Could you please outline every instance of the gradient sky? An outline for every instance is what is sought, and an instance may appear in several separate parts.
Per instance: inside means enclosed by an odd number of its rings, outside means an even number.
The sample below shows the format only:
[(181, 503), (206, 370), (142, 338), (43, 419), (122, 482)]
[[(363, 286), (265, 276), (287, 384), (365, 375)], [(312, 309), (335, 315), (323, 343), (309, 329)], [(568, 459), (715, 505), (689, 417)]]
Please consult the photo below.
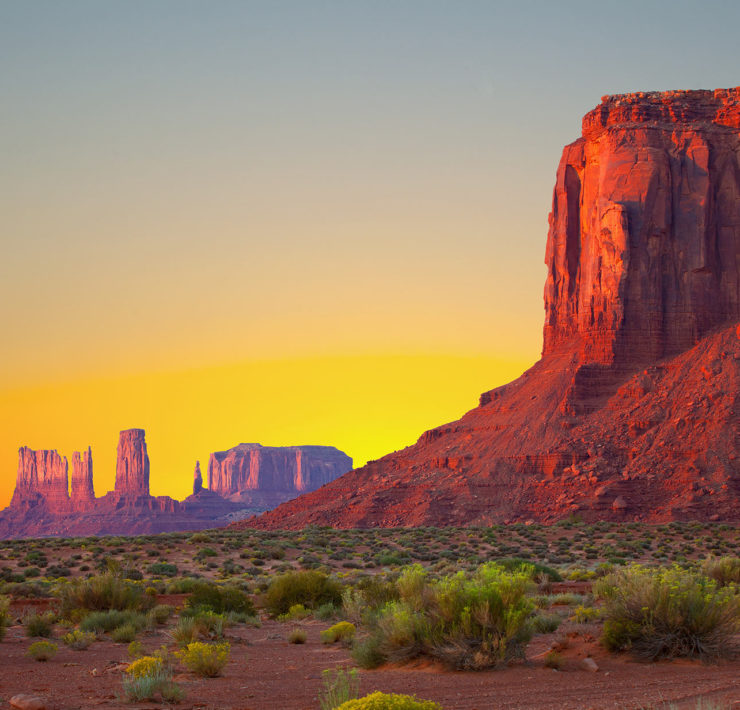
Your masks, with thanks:
[(245, 440), (268, 444), (330, 444), (342, 448), (360, 464), (411, 443), (427, 428), (455, 418), (476, 404), (478, 394), (512, 378), (539, 357), (547, 220), (555, 171), (563, 145), (579, 137), (581, 116), (606, 94), (642, 90), (731, 87), (740, 84), (740, 4), (733, 2), (475, 2), (471, 1), (269, 2), (2, 0), (0, 4), (0, 359), (0, 507), (11, 497), (20, 445), (71, 452), (92, 444), (98, 495), (112, 486), (118, 430), (135, 426), (147, 428), (154, 492), (187, 495), (195, 460)]

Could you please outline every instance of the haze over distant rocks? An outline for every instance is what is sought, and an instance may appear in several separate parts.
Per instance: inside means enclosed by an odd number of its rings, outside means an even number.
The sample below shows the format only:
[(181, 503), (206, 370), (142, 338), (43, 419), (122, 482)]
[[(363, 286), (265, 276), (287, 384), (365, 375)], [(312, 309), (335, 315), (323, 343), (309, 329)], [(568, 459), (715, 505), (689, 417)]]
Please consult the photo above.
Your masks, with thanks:
[(545, 318), (542, 359), (515, 381), (481, 395), (480, 405), (455, 422), (428, 431), (412, 446), (371, 463), (242, 525), (266, 528), (298, 528), (311, 524), (343, 527), (486, 524), (511, 521), (554, 521), (574, 514), (586, 519), (666, 521), (673, 519), (740, 520), (740, 225), (740, 87), (726, 90), (656, 92), (609, 96), (584, 117), (582, 136), (565, 148), (557, 171), (546, 251)]
[[(93, 484), (92, 451), (74, 452), (70, 495), (67, 460), (54, 450), (33, 450), (27, 447), (20, 448), (16, 487), (10, 506), (0, 513), (0, 538), (19, 537), (100, 535), (109, 534), (125, 535), (200, 529), (222, 526), (235, 519), (268, 509), (351, 469), (352, 460), (334, 447), (262, 447), (258, 444), (242, 445), (228, 451), (212, 454), (212, 459), (226, 462), (218, 482), (224, 491), (232, 491), (231, 501), (214, 490), (203, 488), (199, 462), (196, 462), (192, 495), (181, 502), (167, 496), (152, 496), (149, 489), (150, 465), (143, 428), (120, 431), (117, 453), (115, 488), (96, 499)], [(258, 454), (250, 467), (251, 475), (241, 477), (234, 472), (247, 470), (231, 466), (245, 445)]]

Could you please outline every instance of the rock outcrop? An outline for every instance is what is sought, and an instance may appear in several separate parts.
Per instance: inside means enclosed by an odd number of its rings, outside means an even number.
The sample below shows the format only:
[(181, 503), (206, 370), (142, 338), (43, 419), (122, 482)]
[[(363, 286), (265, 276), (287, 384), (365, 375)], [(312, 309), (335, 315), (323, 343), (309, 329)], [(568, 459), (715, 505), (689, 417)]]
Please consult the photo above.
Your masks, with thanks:
[(128, 429), (120, 432), (117, 453), (116, 473), (114, 493), (117, 497), (135, 498), (140, 496), (149, 497), (149, 483), (150, 467), (145, 438), (145, 431), (141, 429)]
[(644, 93), (608, 97), (584, 118), (582, 137), (565, 148), (557, 173), (546, 253), (545, 320), (542, 359), (514, 382), (481, 395), (480, 405), (457, 421), (426, 432), (415, 445), (370, 463), (321, 488), (240, 525), (268, 528), (298, 528), (310, 524), (344, 527), (483, 524), (531, 520), (551, 522), (576, 513), (586, 520), (740, 519), (740, 327), (740, 88), (727, 90)]
[(199, 461), (196, 461), (196, 464), (194, 472), (193, 495), (198, 494), (203, 488), (203, 480)]
[(338, 449), (328, 446), (269, 447), (254, 443), (243, 443), (228, 450), (211, 454), (208, 469), (208, 489), (230, 500), (269, 507), (294, 498), (304, 492), (312, 491), (352, 469), (352, 459)]
[(23, 446), (19, 451), (19, 459), (16, 486), (10, 506), (17, 509), (27, 509), (42, 504), (51, 512), (63, 513), (69, 511), (70, 503), (68, 484), (68, 463), (66, 458), (62, 458), (56, 450), (34, 450)]
[(86, 451), (81, 454), (78, 452), (73, 452), (72, 463), (71, 492), (71, 501), (73, 509), (77, 511), (89, 510), (95, 505), (95, 498), (93, 478), (93, 466), (91, 449), (89, 446)]
[[(246, 492), (238, 489), (232, 500), (227, 500), (217, 492), (203, 488), (200, 464), (196, 462), (193, 480), (193, 494), (181, 502), (167, 496), (150, 496), (149, 491), (149, 464), (144, 429), (133, 429), (120, 432), (115, 489), (99, 498), (95, 498), (91, 449), (72, 454), (71, 497), (68, 488), (68, 462), (55, 451), (35, 451), (27, 447), (20, 448), (17, 484), (10, 506), (0, 513), (0, 538), (21, 537), (146, 534), (218, 527), (263, 511), (299, 493), (295, 491), (318, 486), (329, 476), (351, 469), (351, 459), (331, 447), (298, 447), (279, 449), (292, 463), (279, 479), (276, 468), (281, 458), (274, 452), (266, 456), (264, 466), (246, 485), (256, 484), (259, 488)], [(330, 461), (345, 461), (342, 469), (333, 474)], [(221, 480), (226, 482), (230, 470), (226, 464)], [(278, 481), (289, 488), (275, 488)], [(271, 448), (255, 446), (269, 453)]]
[(649, 362), (687, 350), (712, 329), (740, 317), (740, 164), (738, 135), (740, 130), (740, 89), (714, 91), (684, 91), (604, 97), (602, 104), (584, 117), (582, 137), (565, 149), (557, 173), (546, 253), (548, 275), (545, 292), (544, 356), (559, 349), (578, 353), (582, 362), (615, 363)]

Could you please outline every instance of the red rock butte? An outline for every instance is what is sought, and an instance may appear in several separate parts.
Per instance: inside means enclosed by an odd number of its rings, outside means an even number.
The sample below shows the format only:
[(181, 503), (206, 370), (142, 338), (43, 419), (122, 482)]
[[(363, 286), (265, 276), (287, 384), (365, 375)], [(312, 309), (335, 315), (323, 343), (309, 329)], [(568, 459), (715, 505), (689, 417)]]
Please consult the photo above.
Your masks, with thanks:
[(648, 92), (603, 97), (601, 104), (584, 116), (582, 136), (565, 148), (557, 171), (546, 251), (545, 318), (542, 359), (514, 382), (481, 395), (480, 404), (457, 421), (425, 432), (415, 445), (385, 457), (243, 524), (264, 528), (298, 528), (311, 524), (345, 527), (485, 524), (531, 520), (550, 522), (576, 514), (587, 520), (740, 519), (739, 399), (740, 386), (740, 88), (711, 91)]
[(259, 444), (242, 444), (226, 451), (212, 453), (209, 465), (209, 489), (204, 488), (199, 462), (196, 463), (193, 479), (193, 493), (181, 502), (167, 496), (151, 496), (149, 491), (150, 465), (143, 428), (120, 431), (117, 453), (115, 488), (97, 499), (93, 487), (92, 451), (74, 452), (70, 495), (67, 460), (54, 450), (33, 450), (27, 447), (20, 447), (16, 487), (9, 507), (0, 512), (0, 539), (12, 537), (70, 536), (107, 534), (126, 535), (209, 528), (226, 525), (230, 521), (268, 509), (331, 480), (352, 468), (352, 459), (333, 446), (264, 447)]

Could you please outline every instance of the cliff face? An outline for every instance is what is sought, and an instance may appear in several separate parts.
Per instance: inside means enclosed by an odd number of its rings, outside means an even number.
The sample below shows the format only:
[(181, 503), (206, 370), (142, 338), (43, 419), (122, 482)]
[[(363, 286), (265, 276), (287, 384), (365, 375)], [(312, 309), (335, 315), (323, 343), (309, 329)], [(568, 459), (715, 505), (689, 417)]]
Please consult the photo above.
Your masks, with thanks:
[(27, 447), (21, 447), (19, 451), (19, 458), (16, 487), (10, 506), (15, 509), (27, 509), (44, 503), (50, 511), (65, 512), (70, 508), (70, 501), (68, 487), (68, 466), (67, 459), (60, 456), (56, 450), (33, 450)]
[(280, 502), (317, 488), (352, 469), (352, 459), (334, 447), (323, 446), (267, 447), (256, 444), (241, 444), (228, 450), (211, 454), (208, 469), (209, 489), (229, 499), (252, 503), (273, 501)]
[(578, 353), (581, 361), (605, 363), (648, 362), (687, 350), (714, 327), (740, 317), (740, 141), (740, 89), (654, 93), (607, 97), (583, 119), (583, 136), (565, 149), (557, 173), (546, 253), (548, 275), (545, 292), (544, 356), (559, 349)]
[(95, 500), (93, 477), (92, 457), (91, 448), (89, 447), (81, 456), (80, 452), (74, 452), (72, 460), (73, 468), (71, 483), (71, 499), (72, 505), (75, 510), (87, 510), (93, 507)]
[(414, 446), (385, 457), (244, 524), (265, 528), (297, 528), (309, 524), (343, 526), (456, 525), (535, 520), (550, 522), (577, 513), (588, 520), (740, 519), (740, 435), (737, 412), (740, 405), (740, 144), (740, 90), (653, 92), (608, 97), (584, 118), (582, 137), (565, 148), (557, 173), (546, 252), (545, 320), (542, 359), (514, 382), (482, 395), (480, 405), (455, 422), (425, 432)]
[(149, 497), (149, 480), (150, 468), (145, 439), (145, 431), (141, 429), (128, 429), (120, 432), (117, 454), (116, 475), (114, 492), (118, 497), (134, 498), (140, 496)]

